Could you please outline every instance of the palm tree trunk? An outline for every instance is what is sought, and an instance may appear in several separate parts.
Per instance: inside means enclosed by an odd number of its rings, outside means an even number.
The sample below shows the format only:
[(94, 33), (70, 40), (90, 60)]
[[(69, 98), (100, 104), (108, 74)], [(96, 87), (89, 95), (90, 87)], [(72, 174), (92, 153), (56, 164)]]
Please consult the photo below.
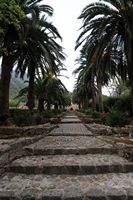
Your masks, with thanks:
[(131, 84), (130, 82), (131, 88), (131, 115), (133, 118), (133, 80)]
[(131, 112), (131, 116), (133, 117), (133, 70), (132, 72), (133, 66), (133, 40), (131, 39), (127, 36), (125, 40), (125, 50), (127, 58), (128, 72), (129, 80), (131, 88), (131, 110), (132, 108)]
[(29, 78), (28, 94), (27, 99), (28, 97), (28, 100), (26, 105), (27, 105), (29, 109), (29, 110), (33, 110), (34, 106), (35, 106), (35, 102), (34, 89), (34, 85), (35, 73), (35, 69), (34, 65), (32, 65), (29, 72), (30, 77)]
[(48, 101), (47, 103), (47, 109), (50, 110), (51, 110), (51, 105)]
[(96, 100), (95, 89), (94, 82), (91, 83), (92, 97), (92, 106), (93, 110), (96, 110)]
[(10, 56), (3, 55), (2, 63), (1, 68), (1, 72), (0, 89), (0, 118), (1, 118), (0, 120), (3, 121), (7, 119), (10, 115), (9, 110), (9, 89), (10, 85), (11, 75), (12, 70), (14, 61), (13, 60)]
[(58, 110), (58, 104), (56, 102), (54, 105), (54, 109)]
[(102, 94), (102, 85), (100, 77), (99, 77), (97, 82), (98, 94), (98, 103), (99, 111), (102, 112), (103, 112), (103, 107)]
[(44, 110), (44, 99), (42, 98), (38, 100), (38, 108), (39, 112), (45, 111)]

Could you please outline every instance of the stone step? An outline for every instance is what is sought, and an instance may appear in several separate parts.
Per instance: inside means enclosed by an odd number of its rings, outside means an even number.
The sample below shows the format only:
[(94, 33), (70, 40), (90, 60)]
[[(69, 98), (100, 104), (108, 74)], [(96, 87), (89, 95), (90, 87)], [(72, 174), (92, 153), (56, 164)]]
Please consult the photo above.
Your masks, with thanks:
[(78, 124), (72, 123), (71, 125), (67, 123), (63, 124), (59, 124), (59, 126), (60, 127), (56, 128), (49, 133), (49, 135), (59, 135), (57, 136), (61, 135), (59, 136), (66, 135), (74, 136), (78, 135), (76, 136), (80, 135), (82, 136), (85, 135), (91, 135), (91, 136), (93, 135), (92, 132), (88, 131), (88, 129), (82, 124), (80, 124), (76, 123)]
[(83, 123), (78, 119), (64, 119), (59, 122), (63, 124), (67, 123), (68, 125), (68, 123), (71, 124), (76, 123), (80, 123), (78, 124)]
[(59, 155), (66, 154), (80, 154), (78, 155), (85, 154), (89, 154), (87, 153), (94, 154), (111, 154), (116, 152), (117, 150), (112, 145), (105, 142), (106, 141), (100, 141), (102, 140), (89, 136), (46, 136), (46, 137), (39, 141), (24, 148), (25, 154), (26, 155), (50, 155), (61, 154)]
[(130, 162), (125, 159), (120, 157), (117, 155), (107, 155), (95, 154), (97, 155), (92, 154), (88, 154), (86, 155), (59, 155), (39, 156), (29, 156), (20, 158), (14, 161), (13, 162), (8, 169), (8, 171), (13, 172), (19, 173), (34, 174), (64, 174), (82, 175), (85, 174), (116, 173), (120, 173), (133, 172), (133, 163)]
[(75, 115), (67, 115), (63, 117), (66, 118), (73, 118), (77, 119), (79, 118)]
[(78, 117), (74, 115), (75, 116), (64, 116), (64, 117), (61, 121), (60, 123), (81, 123), (81, 121)]
[(13, 199), (17, 200), (26, 199), (24, 200), (30, 199), (34, 199), (39, 200), (37, 199), (50, 200), (133, 200), (133, 173), (121, 174), (123, 173), (115, 174), (116, 173), (105, 174), (77, 176), (59, 175), (42, 175), (44, 174), (36, 175), (32, 175), (18, 174), (10, 173), (0, 178), (0, 199), (2, 200)]

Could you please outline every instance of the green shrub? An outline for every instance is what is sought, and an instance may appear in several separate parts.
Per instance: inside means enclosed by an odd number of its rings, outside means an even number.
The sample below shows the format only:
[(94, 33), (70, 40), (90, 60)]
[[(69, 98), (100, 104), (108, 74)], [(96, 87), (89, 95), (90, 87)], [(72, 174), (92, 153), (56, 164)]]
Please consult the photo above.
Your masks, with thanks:
[(123, 96), (119, 97), (117, 101), (116, 101), (114, 105), (114, 109), (124, 112), (126, 112), (130, 113), (131, 111), (131, 100), (130, 96)]
[(55, 109), (51, 111), (56, 115), (60, 114), (65, 110), (61, 109)]
[(91, 116), (93, 117), (91, 118), (100, 118), (100, 113), (96, 111), (93, 111)]
[(87, 115), (92, 115), (93, 111), (92, 109), (87, 109), (83, 112)]
[(41, 113), (42, 116), (47, 118), (51, 118), (55, 117), (55, 115), (53, 111), (54, 110), (46, 110)]
[(114, 110), (112, 109), (108, 114), (102, 117), (102, 122), (107, 125), (114, 127), (115, 126), (123, 126), (127, 124), (128, 124), (128, 118), (129, 120), (128, 115), (127, 113), (116, 110)]
[(79, 109), (78, 111), (83, 113), (87, 115), (92, 115), (93, 110), (91, 109)]
[(111, 110), (109, 109), (117, 110), (123, 112), (128, 112), (130, 116), (131, 114), (131, 97), (128, 95), (123, 95), (119, 97), (107, 97), (109, 98), (105, 100), (103, 104), (104, 104), (104, 108), (105, 112), (109, 112)]
[(78, 111), (82, 113), (86, 112), (85, 111), (85, 109), (79, 109)]
[(33, 125), (35, 124), (34, 120), (32, 116), (32, 113), (28, 110), (15, 110), (13, 114), (13, 119), (16, 125), (20, 126), (24, 126)]

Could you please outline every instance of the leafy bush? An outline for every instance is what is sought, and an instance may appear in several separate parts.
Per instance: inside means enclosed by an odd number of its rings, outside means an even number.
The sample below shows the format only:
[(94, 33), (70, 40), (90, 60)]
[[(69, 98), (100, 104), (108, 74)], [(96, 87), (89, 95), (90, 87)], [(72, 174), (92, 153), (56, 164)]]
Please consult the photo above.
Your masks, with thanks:
[(115, 101), (114, 109), (119, 110), (123, 112), (127, 112), (130, 113), (131, 111), (131, 100), (130, 96), (121, 96), (121, 98), (120, 96), (116, 102)]
[(100, 118), (100, 113), (96, 111), (93, 111), (91, 116), (94, 118)]
[(131, 99), (129, 95), (122, 95), (124, 96), (116, 97), (107, 97), (109, 98), (105, 100), (104, 103), (104, 108), (105, 112), (109, 112), (111, 110), (109, 109), (117, 110), (123, 112), (128, 112), (130, 116), (131, 112)]
[(13, 118), (16, 125), (21, 126), (26, 126), (35, 124), (33, 117), (32, 118), (32, 113), (28, 110), (15, 110), (13, 114)]
[(113, 126), (123, 126), (127, 124), (128, 124), (128, 115), (127, 113), (116, 110), (111, 109), (109, 113), (106, 113), (108, 114), (102, 117), (102, 122), (107, 125), (115, 127)]
[(83, 113), (85, 112), (85, 109), (80, 109), (76, 111)]
[(79, 109), (78, 111), (83, 113), (87, 115), (92, 115), (93, 110), (91, 109)]
[(93, 110), (91, 109), (87, 109), (83, 112), (87, 115), (92, 115), (93, 114)]
[(53, 110), (46, 110), (44, 111), (40, 114), (44, 117), (51, 118), (55, 117), (55, 112), (54, 114)]
[(65, 110), (61, 109), (55, 109), (51, 111), (56, 115), (60, 114)]

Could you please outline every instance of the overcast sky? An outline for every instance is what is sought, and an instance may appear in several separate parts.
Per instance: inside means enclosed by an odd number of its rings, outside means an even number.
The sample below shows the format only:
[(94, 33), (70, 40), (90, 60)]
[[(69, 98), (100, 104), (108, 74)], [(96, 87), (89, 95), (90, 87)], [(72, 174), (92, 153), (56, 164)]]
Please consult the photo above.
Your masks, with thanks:
[(69, 91), (72, 91), (73, 89), (74, 83), (75, 81), (73, 76), (72, 75), (73, 70), (77, 67), (77, 66), (74, 61), (77, 57), (79, 54), (79, 52), (77, 51), (75, 52), (74, 50), (75, 42), (79, 34), (78, 28), (79, 29), (81, 25), (81, 21), (77, 19), (81, 12), (84, 7), (90, 3), (94, 2), (94, 0), (43, 0), (43, 3), (52, 6), (54, 9), (54, 15), (52, 18), (53, 23), (57, 28), (63, 39), (63, 41), (62, 45), (65, 49), (65, 52), (67, 55), (68, 56), (64, 64), (66, 65), (67, 71), (62, 73), (70, 78), (69, 79), (63, 78), (62, 80), (65, 85)]

